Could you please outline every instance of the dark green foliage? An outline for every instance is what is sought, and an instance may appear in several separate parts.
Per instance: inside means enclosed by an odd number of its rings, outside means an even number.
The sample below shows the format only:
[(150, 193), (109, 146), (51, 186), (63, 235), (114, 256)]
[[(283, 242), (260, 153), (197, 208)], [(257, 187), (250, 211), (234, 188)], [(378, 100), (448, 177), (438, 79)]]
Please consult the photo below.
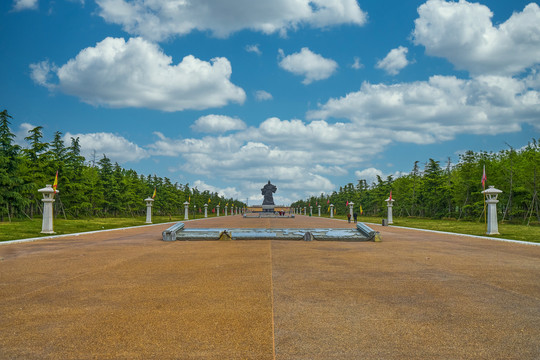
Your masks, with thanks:
[(218, 203), (241, 207), (246, 206), (242, 202), (224, 198), (216, 193), (202, 192), (195, 188), (172, 182), (167, 178), (162, 178), (155, 175), (142, 176), (133, 170), (123, 169), (118, 163), (112, 164), (111, 160), (104, 154), (102, 160), (86, 163), (81, 153), (79, 138), (71, 138), (71, 145), (66, 147), (61, 132), (56, 132), (51, 143), (44, 142), (41, 125), (31, 130), (25, 139), (28, 144), (23, 150), (13, 142), (15, 136), (10, 129), (10, 114), (5, 110), (0, 113), (0, 221), (13, 218), (32, 218), (35, 213), (40, 214), (42, 210), (41, 196), (36, 190), (52, 183), (58, 170), (58, 192), (56, 196), (55, 211), (57, 216), (73, 218), (91, 216), (143, 216), (146, 210), (144, 199), (152, 196), (155, 188), (156, 194), (153, 209), (153, 214), (169, 216), (184, 214), (184, 202), (191, 198), (190, 211), (204, 209), (204, 204), (208, 204), (209, 214)]
[(329, 195), (321, 194), (320, 196), (294, 202), (293, 207), (304, 207), (317, 202), (323, 205), (322, 214), (327, 212), (327, 202), (334, 204), (341, 213), (345, 213), (347, 201), (354, 201), (355, 212), (359, 213), (361, 205), (365, 215), (378, 216), (386, 216), (386, 201), (392, 189), (392, 196), (395, 201), (393, 210), (394, 216), (465, 219), (478, 221), (484, 218), (484, 200), (481, 180), (484, 166), (487, 174), (487, 186), (492, 185), (504, 192), (499, 197), (499, 218), (518, 223), (540, 222), (538, 187), (540, 180), (540, 143), (534, 138), (527, 146), (519, 150), (511, 149), (493, 153), (467, 151), (461, 155), (458, 163), (453, 165), (449, 160), (443, 169), (438, 161), (429, 158), (422, 172), (418, 160), (414, 163), (412, 171), (395, 179), (390, 176), (385, 180), (378, 176), (376, 181), (369, 185), (365, 180), (360, 179), (357, 185), (348, 184)]

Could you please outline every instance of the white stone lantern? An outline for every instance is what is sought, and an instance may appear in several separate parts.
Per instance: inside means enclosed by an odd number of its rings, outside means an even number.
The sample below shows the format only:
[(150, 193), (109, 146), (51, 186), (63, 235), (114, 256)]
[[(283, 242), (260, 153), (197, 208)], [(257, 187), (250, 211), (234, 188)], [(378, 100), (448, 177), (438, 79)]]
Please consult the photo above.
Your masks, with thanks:
[(229, 206), (225, 205), (224, 212), (224, 216), (228, 216), (228, 207)]
[(149, 197), (144, 200), (146, 203), (146, 222), (147, 224), (151, 224), (152, 222), (152, 208), (154, 200), (150, 197)]
[(220, 205), (218, 205), (220, 204), (216, 205), (216, 212), (218, 218), (220, 215)]
[(486, 195), (487, 213), (487, 228), (486, 235), (494, 235), (499, 234), (498, 230), (497, 209), (496, 205), (499, 201), (497, 199), (498, 195), (503, 192), (498, 189), (494, 188), (494, 186), (488, 186), (490, 187), (482, 192)]
[(318, 205), (318, 215), (320, 218), (321, 214), (321, 205)]
[(189, 208), (189, 203), (187, 200), (185, 203), (184, 201), (185, 213), (184, 220), (189, 220), (189, 211), (188, 206)]
[(354, 202), (349, 202), (350, 213), (351, 219), (353, 216), (353, 212)]
[(310, 216), (312, 216), (313, 208), (310, 204)]
[(330, 204), (330, 218), (333, 218), (334, 212), (334, 205), (332, 204)]
[[(39, 189), (38, 192), (42, 193), (43, 197), (42, 201), (44, 204), (43, 210), (42, 229), (41, 233), (48, 234), (54, 234), (53, 225), (53, 204), (55, 201), (54, 197), (55, 191), (50, 184), (47, 184), (45, 188)], [(57, 194), (60, 190), (56, 190)]]
[(208, 203), (204, 204), (204, 217), (207, 218), (208, 216), (207, 217), (208, 204), (206, 204)]
[(388, 210), (387, 215), (387, 224), (393, 224), (393, 216), (392, 211), (393, 203), (395, 200), (389, 197), (389, 198), (384, 201), (386, 201)]

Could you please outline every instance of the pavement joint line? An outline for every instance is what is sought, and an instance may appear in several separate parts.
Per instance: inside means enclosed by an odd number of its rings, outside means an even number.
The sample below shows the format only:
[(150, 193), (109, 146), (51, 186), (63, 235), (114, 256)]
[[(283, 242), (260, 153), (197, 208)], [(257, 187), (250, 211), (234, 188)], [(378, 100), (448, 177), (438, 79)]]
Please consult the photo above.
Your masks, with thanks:
[(270, 260), (270, 276), (271, 294), (272, 326), (272, 340), (273, 360), (277, 359), (276, 358), (275, 334), (275, 325), (274, 304), (274, 294), (273, 273), (273, 265), (272, 246), (272, 242), (269, 242)]

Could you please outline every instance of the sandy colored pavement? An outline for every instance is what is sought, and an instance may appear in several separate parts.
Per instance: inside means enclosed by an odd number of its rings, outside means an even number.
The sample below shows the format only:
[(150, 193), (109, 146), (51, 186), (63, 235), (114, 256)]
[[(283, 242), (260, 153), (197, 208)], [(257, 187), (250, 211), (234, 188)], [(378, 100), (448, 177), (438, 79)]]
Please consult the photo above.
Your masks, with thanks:
[[(383, 242), (252, 241), (162, 242), (161, 233), (168, 224), (0, 246), (0, 359), (376, 359), (540, 359), (540, 246), (528, 245), (386, 227), (372, 226), (382, 234)], [(187, 227), (209, 227), (339, 228), (355, 226), (343, 221), (300, 216), (294, 219), (245, 219), (235, 216), (185, 222)]]

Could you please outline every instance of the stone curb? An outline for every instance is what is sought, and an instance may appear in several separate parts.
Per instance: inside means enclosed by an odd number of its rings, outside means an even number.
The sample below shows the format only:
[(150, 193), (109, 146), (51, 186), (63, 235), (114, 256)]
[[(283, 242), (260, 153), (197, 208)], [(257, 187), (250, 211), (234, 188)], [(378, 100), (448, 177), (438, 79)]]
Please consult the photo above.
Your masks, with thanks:
[[(56, 235), (39, 237), (23, 239), (0, 241), (0, 245), (7, 244), (21, 243), (28, 242), (32, 242), (42, 240), (46, 240), (65, 237), (85, 235), (106, 232), (114, 231), (125, 230), (155, 226), (171, 224), (177, 223), (178, 221), (168, 222), (163, 223), (142, 225), (127, 227), (115, 228), (113, 229), (97, 230), (85, 232)], [(204, 218), (200, 219), (186, 220), (188, 221), (197, 221), (211, 219), (209, 218)]]

